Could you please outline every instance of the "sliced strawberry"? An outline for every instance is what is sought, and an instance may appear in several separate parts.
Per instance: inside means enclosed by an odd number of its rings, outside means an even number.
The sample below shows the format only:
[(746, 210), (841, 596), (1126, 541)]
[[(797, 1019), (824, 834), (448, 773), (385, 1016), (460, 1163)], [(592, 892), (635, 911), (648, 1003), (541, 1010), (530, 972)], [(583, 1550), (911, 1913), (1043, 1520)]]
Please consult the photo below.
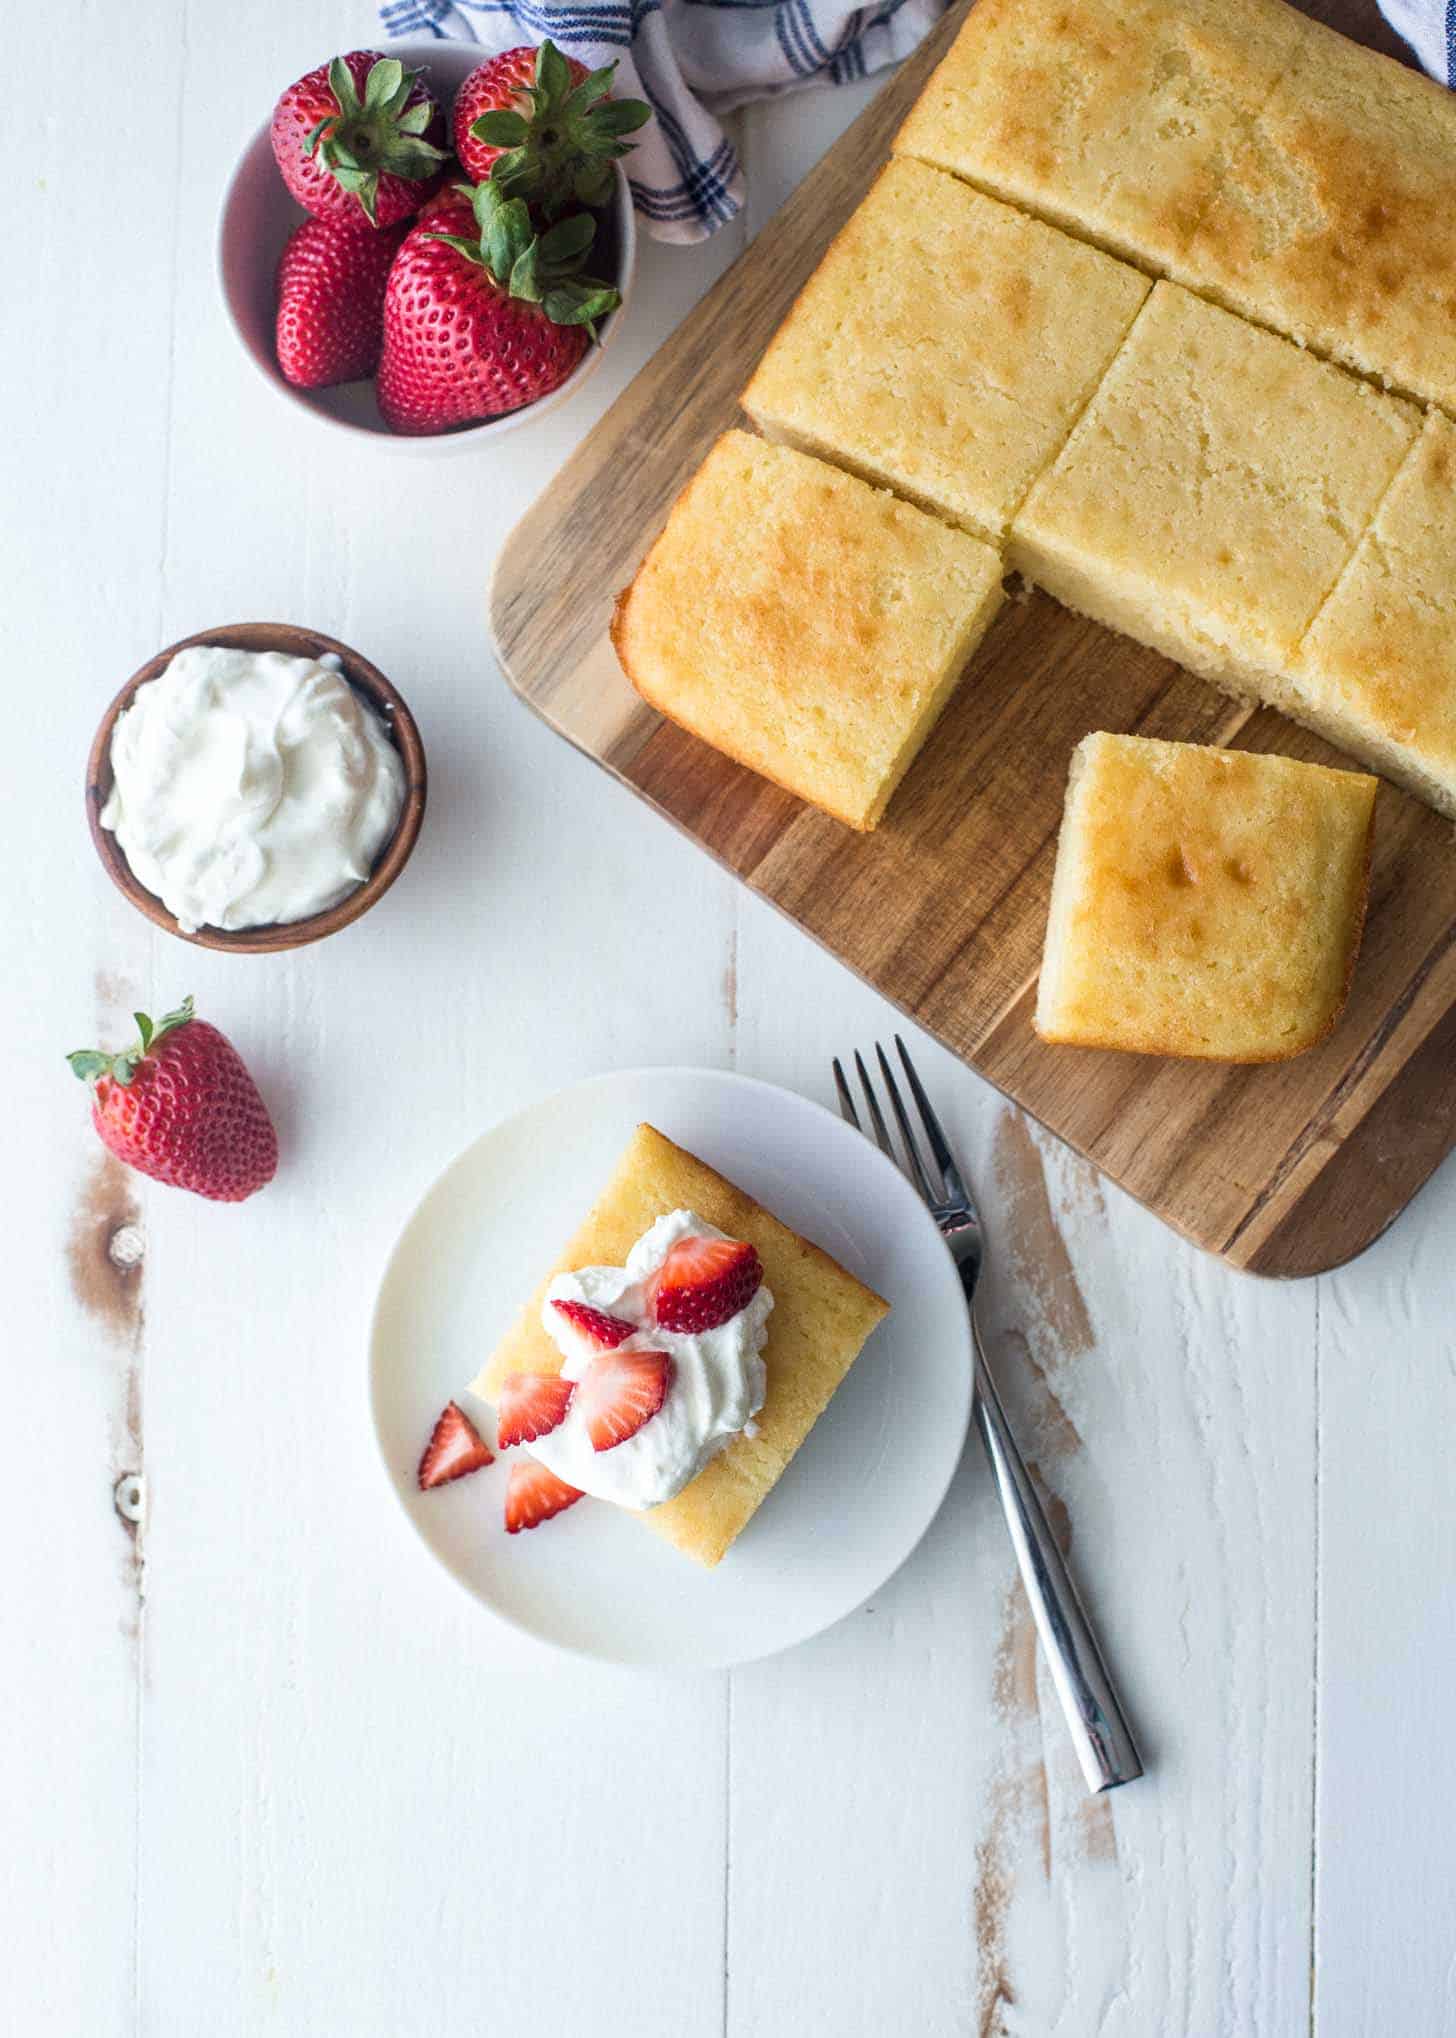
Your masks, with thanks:
[(672, 1361), (667, 1354), (656, 1352), (617, 1352), (606, 1353), (594, 1361), (578, 1387), (582, 1415), (594, 1450), (599, 1452), (615, 1447), (633, 1436), (662, 1408), (672, 1377)]
[(502, 1449), (533, 1441), (555, 1429), (563, 1420), (575, 1389), (575, 1383), (562, 1377), (523, 1372), (510, 1375), (502, 1383), (498, 1400), (498, 1444)]
[(429, 1490), (467, 1475), (492, 1463), (494, 1455), (460, 1407), (451, 1400), (438, 1419), (420, 1462), (417, 1477), (420, 1490)]
[(746, 1306), (762, 1283), (762, 1269), (756, 1249), (748, 1242), (691, 1235), (675, 1243), (649, 1286), (648, 1297), (659, 1327), (675, 1332), (699, 1335), (728, 1321)]
[(614, 1349), (634, 1333), (635, 1325), (577, 1301), (553, 1299), (553, 1306), (582, 1334), (601, 1349)]
[(580, 1490), (569, 1485), (537, 1460), (522, 1456), (512, 1462), (505, 1499), (505, 1525), (508, 1533), (514, 1534), (537, 1526), (573, 1504), (582, 1497)]

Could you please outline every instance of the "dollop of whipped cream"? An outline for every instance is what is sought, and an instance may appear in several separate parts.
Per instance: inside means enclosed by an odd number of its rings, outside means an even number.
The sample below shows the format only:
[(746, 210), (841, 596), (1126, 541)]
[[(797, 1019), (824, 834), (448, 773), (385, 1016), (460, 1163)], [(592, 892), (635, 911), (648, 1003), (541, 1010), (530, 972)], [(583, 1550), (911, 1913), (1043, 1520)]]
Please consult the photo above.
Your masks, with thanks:
[(552, 1304), (557, 1300), (576, 1301), (639, 1326), (617, 1349), (667, 1352), (674, 1364), (664, 1405), (629, 1439), (604, 1451), (595, 1451), (574, 1399), (560, 1425), (525, 1448), (562, 1479), (586, 1493), (632, 1509), (648, 1509), (673, 1497), (735, 1436), (747, 1429), (764, 1402), (767, 1372), (761, 1355), (774, 1298), (763, 1284), (737, 1316), (707, 1332), (691, 1335), (662, 1330), (652, 1321), (645, 1286), (680, 1238), (726, 1236), (691, 1210), (680, 1209), (660, 1217), (632, 1248), (625, 1267), (586, 1267), (553, 1278), (542, 1311), (543, 1328), (563, 1354), (562, 1376), (579, 1381), (600, 1353)]
[(363, 883), (398, 822), (405, 791), (403, 766), (380, 718), (350, 687), (332, 656), (322, 660), (215, 646), (193, 646), (178, 652), (159, 676), (138, 689), (131, 706), (116, 720), (110, 752), (115, 784), (102, 812), (138, 881), (160, 898), (187, 933), (207, 924), (228, 931), (296, 921), (332, 907)]

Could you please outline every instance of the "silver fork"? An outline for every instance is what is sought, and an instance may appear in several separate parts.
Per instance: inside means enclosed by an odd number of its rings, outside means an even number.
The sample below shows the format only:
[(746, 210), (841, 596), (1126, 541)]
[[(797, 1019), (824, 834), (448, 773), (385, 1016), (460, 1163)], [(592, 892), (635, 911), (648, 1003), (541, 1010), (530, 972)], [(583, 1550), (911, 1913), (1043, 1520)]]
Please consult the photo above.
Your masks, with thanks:
[[(1141, 1776), (1141, 1761), (1098, 1643), (1015, 1442), (984, 1353), (973, 1303), (984, 1254), (982, 1227), (975, 1206), (901, 1038), (894, 1042), (922, 1121), (939, 1182), (930, 1181), (894, 1074), (882, 1046), (876, 1044), (876, 1055), (904, 1147), (904, 1161), (897, 1157), (876, 1092), (860, 1053), (854, 1059), (877, 1145), (909, 1176), (932, 1213), (958, 1268), (970, 1318), (974, 1359), (973, 1408), (1038, 1631), (1089, 1791), (1101, 1792)], [(858, 1130), (864, 1131), (842, 1065), (836, 1056), (833, 1069), (842, 1116)]]

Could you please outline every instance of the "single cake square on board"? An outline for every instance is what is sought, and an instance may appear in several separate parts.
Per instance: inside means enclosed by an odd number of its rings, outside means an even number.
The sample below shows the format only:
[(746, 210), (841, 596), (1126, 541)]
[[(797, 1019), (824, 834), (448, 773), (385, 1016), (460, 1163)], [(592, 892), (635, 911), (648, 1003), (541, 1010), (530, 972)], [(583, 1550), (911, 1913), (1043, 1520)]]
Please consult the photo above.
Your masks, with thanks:
[(518, 1372), (557, 1374), (563, 1357), (540, 1323), (546, 1290), (554, 1275), (587, 1266), (622, 1266), (633, 1244), (665, 1213), (688, 1208), (723, 1232), (755, 1246), (774, 1302), (764, 1353), (768, 1391), (753, 1434), (740, 1433), (676, 1495), (638, 1518), (705, 1566), (717, 1563), (769, 1494), (890, 1306), (818, 1247), (804, 1239), (703, 1162), (645, 1123), (638, 1127), (608, 1184), (471, 1389), (494, 1404), (504, 1378)]
[(1002, 564), (995, 550), (923, 511), (805, 454), (733, 429), (720, 438), (675, 503), (665, 528), (617, 606), (611, 637), (632, 685), (653, 707), (716, 748), (859, 830), (873, 828), (938, 717), (1001, 603)]
[(767, 436), (838, 462), (996, 543), (1033, 482), (1054, 457), (1101, 378), (1151, 286), (1140, 272), (911, 158), (893, 158), (831, 246), (771, 344), (743, 396), (743, 407)]
[(1367, 892), (1376, 779), (1280, 757), (1095, 732), (1073, 754), (1057, 857), (1035, 1021), (1037, 1033), (1050, 1042), (1236, 1062), (1284, 1060), (1309, 1048), (1331, 1030), (1346, 998), (1359, 945)]
[(1417, 409), (1172, 284), (1159, 283), (1055, 465), (1038, 481), (1012, 526), (1011, 562), (1056, 598), (1241, 693), (1258, 695), (1291, 664), (1304, 631), (1350, 558), (1422, 423)]

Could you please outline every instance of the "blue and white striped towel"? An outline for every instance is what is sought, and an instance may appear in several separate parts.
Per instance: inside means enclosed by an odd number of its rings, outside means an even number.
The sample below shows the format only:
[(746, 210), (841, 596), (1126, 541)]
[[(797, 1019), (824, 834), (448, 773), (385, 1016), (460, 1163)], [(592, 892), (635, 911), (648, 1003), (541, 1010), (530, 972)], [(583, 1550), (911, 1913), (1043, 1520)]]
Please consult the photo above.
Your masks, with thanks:
[[(878, 6), (849, 6), (845, 0), (381, 0), (380, 18), (391, 36), (430, 34), (477, 42), (490, 53), (549, 37), (592, 69), (618, 58), (617, 91), (649, 100), (658, 118), (642, 131), (630, 160), (629, 177), (637, 210), (653, 237), (678, 243), (702, 240), (735, 215), (743, 203), (743, 178), (735, 151), (717, 118), (736, 106), (808, 85), (842, 85), (897, 62), (912, 50), (943, 12), (948, 0), (882, 0)], [(1456, 87), (1456, 0), (1380, 0), (1386, 16), (1434, 76)]]
[(1380, 0), (1381, 9), (1397, 33), (1412, 47), (1425, 69), (1447, 85), (1456, 88), (1456, 0)]
[(737, 156), (717, 117), (742, 104), (811, 84), (841, 85), (899, 61), (913, 49), (943, 12), (947, 0), (883, 0), (880, 5), (854, 7), (845, 0), (574, 0), (383, 0), (379, 15), (389, 35), (429, 34), (479, 42), (490, 53), (549, 37), (592, 69), (618, 59), (616, 93), (648, 100), (658, 118), (640, 132), (627, 165), (635, 206), (649, 233), (660, 241), (693, 242), (705, 238), (739, 211), (745, 190)]

